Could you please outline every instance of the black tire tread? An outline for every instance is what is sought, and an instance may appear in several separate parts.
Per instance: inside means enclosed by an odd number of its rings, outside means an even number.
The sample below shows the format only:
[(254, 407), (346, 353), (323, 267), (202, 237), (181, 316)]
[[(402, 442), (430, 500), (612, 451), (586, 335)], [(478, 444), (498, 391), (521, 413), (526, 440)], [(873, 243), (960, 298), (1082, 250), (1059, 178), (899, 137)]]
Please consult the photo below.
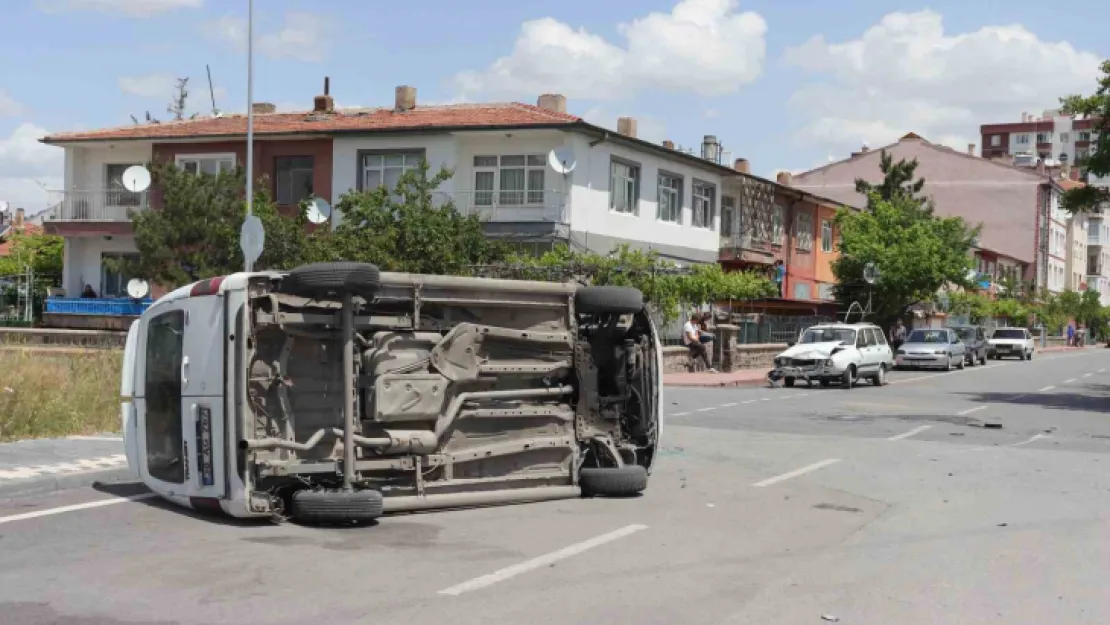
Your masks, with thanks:
[(366, 522), (380, 517), (383, 513), (384, 502), (380, 492), (372, 490), (365, 490), (348, 492), (316, 490), (302, 490), (294, 493), (292, 497), (292, 517), (299, 522), (310, 523), (339, 523)]
[(575, 308), (578, 313), (589, 314), (593, 313), (610, 314), (633, 314), (641, 311), (644, 307), (644, 300), (641, 291), (633, 287), (605, 285), (606, 286), (589, 286), (578, 289), (575, 294)]
[(579, 471), (579, 484), (584, 495), (591, 496), (627, 497), (636, 495), (642, 492), (647, 488), (648, 474), (645, 467), (638, 465), (626, 465), (622, 467), (604, 468), (584, 468)]
[(380, 289), (380, 272), (377, 266), (367, 263), (341, 261), (313, 263), (294, 268), (282, 281), (281, 290), (286, 293), (306, 297), (320, 298), (347, 294), (371, 297)]

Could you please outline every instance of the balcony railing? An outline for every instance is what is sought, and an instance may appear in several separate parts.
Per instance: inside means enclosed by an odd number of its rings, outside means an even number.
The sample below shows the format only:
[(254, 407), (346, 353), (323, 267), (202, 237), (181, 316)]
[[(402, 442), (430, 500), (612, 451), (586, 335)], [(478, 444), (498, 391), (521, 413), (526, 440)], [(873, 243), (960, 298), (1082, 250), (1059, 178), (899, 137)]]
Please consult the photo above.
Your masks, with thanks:
[(53, 208), (51, 220), (58, 221), (130, 222), (129, 212), (143, 211), (149, 208), (148, 192), (135, 193), (124, 190), (111, 189), (113, 190), (84, 190), (50, 191), (50, 204)]
[(128, 298), (71, 298), (51, 297), (46, 300), (45, 312), (53, 314), (102, 315), (107, 316), (140, 316), (154, 301), (150, 298), (136, 300)]
[(467, 190), (469, 191), (435, 192), (434, 201), (440, 206), (450, 201), (462, 215), (477, 215), (483, 220), (493, 222), (543, 222), (566, 223), (566, 197), (563, 192), (550, 190), (542, 191), (497, 191)]

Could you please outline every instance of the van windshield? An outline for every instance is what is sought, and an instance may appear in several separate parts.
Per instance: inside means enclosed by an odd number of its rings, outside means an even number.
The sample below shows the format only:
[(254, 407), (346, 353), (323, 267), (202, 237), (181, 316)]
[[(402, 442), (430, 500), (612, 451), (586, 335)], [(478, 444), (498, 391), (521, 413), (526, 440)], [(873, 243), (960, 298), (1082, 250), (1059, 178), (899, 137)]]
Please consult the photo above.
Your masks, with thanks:
[(856, 335), (856, 331), (851, 329), (841, 328), (812, 328), (807, 330), (803, 335), (800, 343), (805, 344), (831, 342), (842, 342), (850, 344), (854, 344)]

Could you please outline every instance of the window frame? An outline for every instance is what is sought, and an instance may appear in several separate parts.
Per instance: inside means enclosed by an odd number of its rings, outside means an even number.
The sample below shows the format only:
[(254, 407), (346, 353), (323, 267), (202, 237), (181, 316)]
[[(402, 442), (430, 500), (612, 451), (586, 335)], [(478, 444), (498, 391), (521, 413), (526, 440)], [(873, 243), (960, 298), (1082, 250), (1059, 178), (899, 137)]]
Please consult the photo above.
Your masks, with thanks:
[[(356, 187), (357, 191), (369, 191), (365, 185), (366, 172), (367, 168), (365, 162), (367, 157), (378, 156), (383, 157), (383, 164), (380, 170), (382, 183), (378, 186), (385, 187), (385, 173), (384, 156), (399, 156), (406, 157), (413, 156), (426, 161), (426, 150), (422, 148), (397, 148), (395, 149), (377, 149), (357, 150), (356, 155), (356, 170), (357, 174)], [(412, 168), (402, 163), (402, 176)]]
[[(305, 200), (311, 199), (315, 193), (315, 155), (280, 155), (273, 158), (273, 195), (275, 203), (280, 206), (296, 206)], [(282, 159), (308, 159), (309, 165), (307, 171), (309, 175), (310, 189), (307, 196), (301, 199), (289, 202), (283, 202), (281, 196), (281, 172), (279, 166)], [(303, 167), (289, 167), (289, 183), (292, 188), (293, 185), (293, 172), (299, 171), (303, 173), (307, 169)], [(290, 194), (294, 193), (291, 187)]]
[(1000, 147), (1002, 144), (1002, 135), (998, 134), (990, 135), (990, 147)]
[(1031, 141), (1031, 137), (1030, 133), (1015, 133), (1015, 145), (1029, 145)]
[[(195, 174), (206, 173), (201, 171), (200, 162), (207, 160), (223, 161), (227, 160), (231, 160), (231, 171), (234, 171), (238, 164), (238, 158), (235, 152), (228, 152), (224, 153), (208, 153), (186, 154), (175, 154), (175, 166), (183, 170), (186, 170), (185, 163), (195, 161), (197, 164), (197, 172), (191, 172)], [(217, 168), (219, 173), (224, 173), (224, 170)]]
[[(639, 216), (639, 205), (642, 195), (641, 191), (643, 174), (642, 164), (613, 155), (610, 157), (609, 187), (609, 211), (620, 215)], [(622, 186), (631, 183), (631, 189), (634, 196), (628, 203), (628, 210), (621, 210), (616, 207), (616, 169), (617, 165), (629, 168), (631, 176), (622, 179)]]
[[(821, 246), (822, 252), (827, 253), (832, 253), (834, 250), (834, 242), (833, 221), (828, 219), (821, 219)], [(826, 245), (826, 230), (828, 235)]]
[[(795, 221), (795, 246), (797, 250), (807, 252), (812, 252), (814, 247), (814, 216), (812, 212), (804, 211), (797, 214)], [(808, 225), (808, 231), (803, 231), (802, 226), (804, 220)]]
[(106, 286), (109, 278), (109, 274), (116, 274), (117, 272), (113, 271), (109, 271), (104, 262), (106, 258), (121, 261), (128, 258), (138, 260), (139, 256), (139, 252), (100, 252), (100, 275), (99, 288), (97, 293), (100, 298), (119, 298), (128, 296), (126, 286), (129, 280), (134, 277), (118, 272), (118, 281), (116, 288), (111, 290), (111, 296)]
[[(701, 180), (696, 178), (692, 178), (691, 189), (691, 227), (701, 229), (716, 230), (715, 225), (717, 211), (717, 185), (707, 181)], [(698, 200), (708, 201), (708, 212), (705, 216), (705, 223), (699, 224), (699, 211), (703, 210), (698, 204)], [(698, 195), (699, 188), (709, 191), (707, 195)]]
[(1036, 144), (1045, 144), (1053, 142), (1053, 132), (1036, 132)]
[(771, 245), (780, 247), (784, 245), (784, 241), (786, 234), (786, 215), (785, 207), (774, 203), (771, 213), (770, 235), (771, 241)]
[[(142, 203), (142, 192), (133, 192), (124, 187), (122, 181), (122, 174), (131, 166), (142, 166), (142, 163), (126, 162), (104, 163), (104, 182), (105, 204), (109, 206), (132, 207), (139, 207)], [(121, 168), (119, 180), (113, 180), (112, 168)], [(118, 182), (118, 187), (113, 185)]]
[[(486, 153), (471, 155), (471, 164), (474, 198), (473, 202), (475, 206), (537, 207), (545, 205), (547, 160), (545, 155), (524, 153), (516, 154), (497, 154)], [(503, 175), (504, 170), (523, 170), (523, 189), (502, 189)], [(492, 174), (493, 178), (492, 190), (478, 188), (478, 177), (482, 174)], [(533, 175), (536, 171), (542, 174), (540, 189), (535, 189), (532, 185)], [(507, 158), (523, 158), (523, 165), (507, 165), (502, 161)], [(503, 201), (503, 195), (520, 194), (523, 202)], [(496, 165), (478, 165), (478, 159), (496, 159)]]
[[(666, 170), (660, 169), (657, 173), (657, 221), (670, 224), (679, 225), (683, 225), (685, 177), (679, 174)], [(675, 209), (675, 219), (672, 220), (663, 218), (663, 210), (662, 199), (664, 189), (674, 194), (677, 202)], [(664, 177), (677, 181), (677, 187), (664, 187), (663, 182)]]

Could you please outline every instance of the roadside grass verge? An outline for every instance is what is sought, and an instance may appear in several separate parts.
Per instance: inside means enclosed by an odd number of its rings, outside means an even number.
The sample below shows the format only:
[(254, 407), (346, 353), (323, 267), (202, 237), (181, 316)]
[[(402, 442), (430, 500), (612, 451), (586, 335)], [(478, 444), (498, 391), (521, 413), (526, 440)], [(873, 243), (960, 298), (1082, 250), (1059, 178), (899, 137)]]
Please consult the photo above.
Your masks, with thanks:
[(22, 439), (82, 435), (119, 431), (119, 391), (122, 350), (79, 350), (16, 348), (0, 349), (0, 441), (4, 442)]

